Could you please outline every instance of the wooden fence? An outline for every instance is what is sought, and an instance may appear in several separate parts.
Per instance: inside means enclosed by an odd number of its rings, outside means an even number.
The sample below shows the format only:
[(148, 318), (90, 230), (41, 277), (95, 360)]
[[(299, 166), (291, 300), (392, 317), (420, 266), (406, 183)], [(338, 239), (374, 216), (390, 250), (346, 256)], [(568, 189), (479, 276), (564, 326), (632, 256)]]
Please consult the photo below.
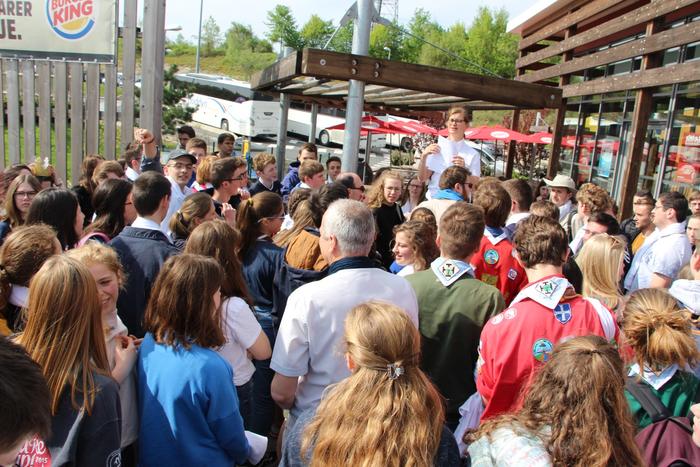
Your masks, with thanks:
[[(162, 84), (163, 76), (165, 0), (145, 0), (142, 6), (136, 0), (120, 0), (122, 14), (119, 31), (120, 45), (119, 60), (112, 64), (4, 58), (0, 61), (0, 87), (5, 98), (0, 102), (4, 118), (0, 119), (0, 156), (0, 168), (19, 163), (30, 163), (48, 157), (62, 180), (76, 184), (83, 158), (87, 154), (101, 154), (108, 159), (116, 159), (133, 137), (133, 129), (137, 122), (136, 104), (139, 104), (140, 126), (160, 129), (162, 118)], [(142, 80), (140, 102), (136, 101), (137, 60), (141, 59)], [(143, 8), (143, 35), (137, 25), (139, 8)], [(139, 52), (137, 45), (140, 40), (143, 53)]]

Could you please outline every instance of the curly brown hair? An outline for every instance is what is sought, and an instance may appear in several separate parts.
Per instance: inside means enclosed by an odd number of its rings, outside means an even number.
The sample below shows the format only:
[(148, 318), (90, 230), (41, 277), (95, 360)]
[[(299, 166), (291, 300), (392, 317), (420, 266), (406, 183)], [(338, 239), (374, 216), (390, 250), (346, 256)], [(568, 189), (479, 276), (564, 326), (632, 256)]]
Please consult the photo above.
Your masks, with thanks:
[[(552, 466), (594, 466), (599, 467), (608, 466), (629, 467), (645, 465), (634, 439), (635, 428), (624, 392), (625, 382), (624, 365), (616, 348), (599, 336), (575, 337), (556, 347), (551, 359), (537, 374), (525, 397), (522, 409), (516, 413), (504, 415), (485, 421), (476, 432), (465, 434), (465, 441), (470, 442), (482, 436), (490, 436), (496, 429), (506, 427), (539, 437), (550, 455)], [(552, 431), (548, 435), (546, 427)]]
[(404, 234), (414, 254), (414, 261), (413, 266), (415, 272), (425, 270), (439, 255), (439, 250), (436, 243), (435, 231), (428, 223), (415, 220), (410, 220), (394, 227), (394, 234), (395, 238), (399, 232)]

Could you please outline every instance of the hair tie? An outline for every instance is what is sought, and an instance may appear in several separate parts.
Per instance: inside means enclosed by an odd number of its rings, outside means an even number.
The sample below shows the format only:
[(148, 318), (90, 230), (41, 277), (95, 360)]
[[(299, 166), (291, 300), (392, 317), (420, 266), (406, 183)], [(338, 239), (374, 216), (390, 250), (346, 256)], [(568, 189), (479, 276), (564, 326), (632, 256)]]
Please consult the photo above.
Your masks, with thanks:
[(253, 198), (254, 197), (251, 197), (247, 199), (247, 202), (248, 206), (252, 208), (254, 203)]
[(180, 210), (179, 209), (176, 213), (178, 219), (181, 223), (185, 224), (184, 216)]
[(403, 366), (399, 365), (396, 363), (389, 363), (391, 364), (387, 364), (387, 374), (390, 380), (394, 381), (404, 374), (404, 371)]

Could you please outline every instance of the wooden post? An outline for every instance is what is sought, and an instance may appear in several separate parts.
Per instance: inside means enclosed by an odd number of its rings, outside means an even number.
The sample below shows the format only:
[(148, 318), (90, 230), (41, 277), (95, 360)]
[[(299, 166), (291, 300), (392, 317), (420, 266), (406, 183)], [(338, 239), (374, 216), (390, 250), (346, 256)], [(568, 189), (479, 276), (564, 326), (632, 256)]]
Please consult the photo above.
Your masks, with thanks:
[(156, 138), (159, 145), (161, 141), (162, 107), (158, 106), (162, 104), (163, 80), (164, 28), (165, 0), (146, 0), (144, 4), (144, 32), (142, 52), (142, 81), (140, 107), (140, 126), (151, 130)]
[(55, 168), (59, 177), (66, 183), (69, 181), (67, 177), (67, 116), (68, 108), (67, 99), (68, 83), (66, 62), (55, 62), (53, 65), (54, 81), (54, 96), (55, 114), (54, 118), (56, 163)]
[(7, 91), (7, 108), (9, 159), (9, 165), (20, 164), (20, 114), (19, 87), (18, 60), (11, 59), (5, 61), (6, 69)]
[(120, 150), (125, 149), (127, 143), (130, 143), (133, 139), (133, 134), (135, 110), (135, 80), (137, 21), (137, 0), (125, 0), (124, 5), (123, 50), (123, 61), (122, 65), (123, 81), (123, 86), (121, 100), (121, 115), (120, 119), (121, 125)]
[[(621, 220), (628, 217), (632, 214), (633, 200), (634, 194), (637, 189), (647, 127), (651, 111), (652, 99), (652, 88), (644, 88), (636, 91), (631, 133), (632, 139), (628, 145), (628, 151), (623, 169), (620, 202), (618, 214)], [(658, 55), (645, 55), (642, 60), (641, 71), (659, 66)], [(658, 32), (662, 28), (658, 20), (647, 22), (646, 35), (648, 37)]]
[(39, 105), (38, 110), (40, 139), (39, 154), (42, 158), (49, 158), (50, 161), (52, 155), (51, 146), (51, 63), (47, 61), (42, 61), (37, 63), (37, 89), (39, 97)]
[[(512, 174), (514, 165), (514, 161), (517, 149), (517, 143), (515, 140), (511, 140), (508, 147), (505, 171), (504, 175), (506, 179), (512, 178)], [(511, 130), (518, 131), (520, 113), (520, 109), (514, 109), (512, 115)]]
[(28, 59), (21, 62), (22, 80), (22, 120), (24, 140), (24, 155), (23, 159), (25, 163), (30, 163), (34, 162), (36, 153), (35, 112), (35, 94), (34, 61)]
[[(566, 99), (562, 99), (561, 105), (556, 111), (556, 117), (553, 135), (552, 149), (548, 163), (547, 174), (547, 179), (553, 179), (556, 175), (559, 169), (559, 159), (561, 151), (561, 145), (562, 135), (567, 103)], [(559, 78), (559, 86), (560, 88), (566, 85), (570, 82), (570, 75), (564, 75)], [(575, 34), (576, 29), (575, 25), (568, 28), (565, 33), (565, 39), (568, 39)], [(572, 60), (573, 55), (570, 50), (562, 54), (562, 63)]]
[(78, 182), (80, 174), (84, 152), (83, 123), (84, 119), (83, 98), (83, 65), (80, 63), (70, 63), (69, 66), (70, 79), (69, 83), (70, 91), (70, 122), (71, 142), (70, 146), (71, 162), (71, 180), (74, 186)]

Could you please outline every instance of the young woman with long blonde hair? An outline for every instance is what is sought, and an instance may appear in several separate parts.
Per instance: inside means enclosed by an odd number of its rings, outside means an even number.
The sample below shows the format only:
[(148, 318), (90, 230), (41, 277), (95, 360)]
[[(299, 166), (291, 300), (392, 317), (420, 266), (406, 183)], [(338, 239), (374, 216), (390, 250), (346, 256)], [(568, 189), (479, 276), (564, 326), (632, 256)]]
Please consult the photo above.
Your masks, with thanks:
[(594, 236), (587, 240), (577, 257), (576, 262), (581, 270), (583, 277), (582, 295), (586, 297), (595, 298), (599, 300), (614, 312), (618, 309), (622, 298), (620, 291), (620, 281), (624, 273), (625, 242), (621, 237), (613, 236), (603, 233)]
[[(692, 324), (689, 315), (667, 291), (659, 289), (640, 289), (631, 294), (623, 309), (620, 324), (624, 343), (631, 347), (634, 353), (630, 374), (637, 375), (640, 382), (650, 387), (655, 396), (667, 407), (673, 416), (688, 416), (690, 406), (700, 397), (700, 380), (686, 369), (695, 366), (700, 357), (692, 331)], [(626, 395), (633, 415), (640, 430), (651, 423), (650, 417), (631, 393), (627, 390)]]
[(636, 467), (644, 464), (634, 439), (635, 427), (624, 396), (625, 378), (624, 365), (616, 348), (599, 335), (574, 338), (556, 346), (551, 358), (537, 374), (524, 399), (522, 408), (514, 414), (502, 415), (484, 422), (476, 432), (465, 436), (465, 442), (471, 443), (468, 448), (472, 467), (503, 466), (518, 466), (541, 467), (547, 466), (586, 467)]
[(436, 243), (435, 231), (428, 223), (412, 220), (406, 222), (395, 227), (394, 232), (395, 236), (392, 251), (396, 263), (403, 267), (396, 275), (404, 276), (427, 269), (430, 265), (439, 255), (439, 250)]
[(346, 360), (351, 376), (328, 389), (317, 410), (310, 410), (301, 414), (287, 436), (281, 466), (334, 466), (339, 464), (357, 466), (451, 466), (461, 465), (454, 437), (444, 425), (444, 410), (439, 393), (419, 367), (420, 351), (420, 336), (415, 326), (403, 310), (391, 304), (379, 302), (369, 302), (356, 306), (345, 320)]
[(371, 187), (367, 199), (367, 203), (373, 214), (378, 227), (376, 243), (376, 248), (381, 256), (384, 267), (389, 271), (393, 258), (391, 247), (391, 243), (393, 239), (393, 231), (394, 227), (404, 222), (405, 218), (401, 208), (398, 203), (403, 191), (403, 179), (400, 173), (387, 169)]
[(48, 259), (31, 281), (27, 309), (27, 323), (24, 331), (16, 340), (42, 368), (51, 396), (52, 427), (50, 439), (43, 440), (50, 453), (50, 459), (42, 465), (65, 465), (84, 466), (121, 465), (121, 422), (118, 384), (111, 378), (102, 325), (101, 308), (95, 281), (87, 268), (76, 260), (62, 254)]

